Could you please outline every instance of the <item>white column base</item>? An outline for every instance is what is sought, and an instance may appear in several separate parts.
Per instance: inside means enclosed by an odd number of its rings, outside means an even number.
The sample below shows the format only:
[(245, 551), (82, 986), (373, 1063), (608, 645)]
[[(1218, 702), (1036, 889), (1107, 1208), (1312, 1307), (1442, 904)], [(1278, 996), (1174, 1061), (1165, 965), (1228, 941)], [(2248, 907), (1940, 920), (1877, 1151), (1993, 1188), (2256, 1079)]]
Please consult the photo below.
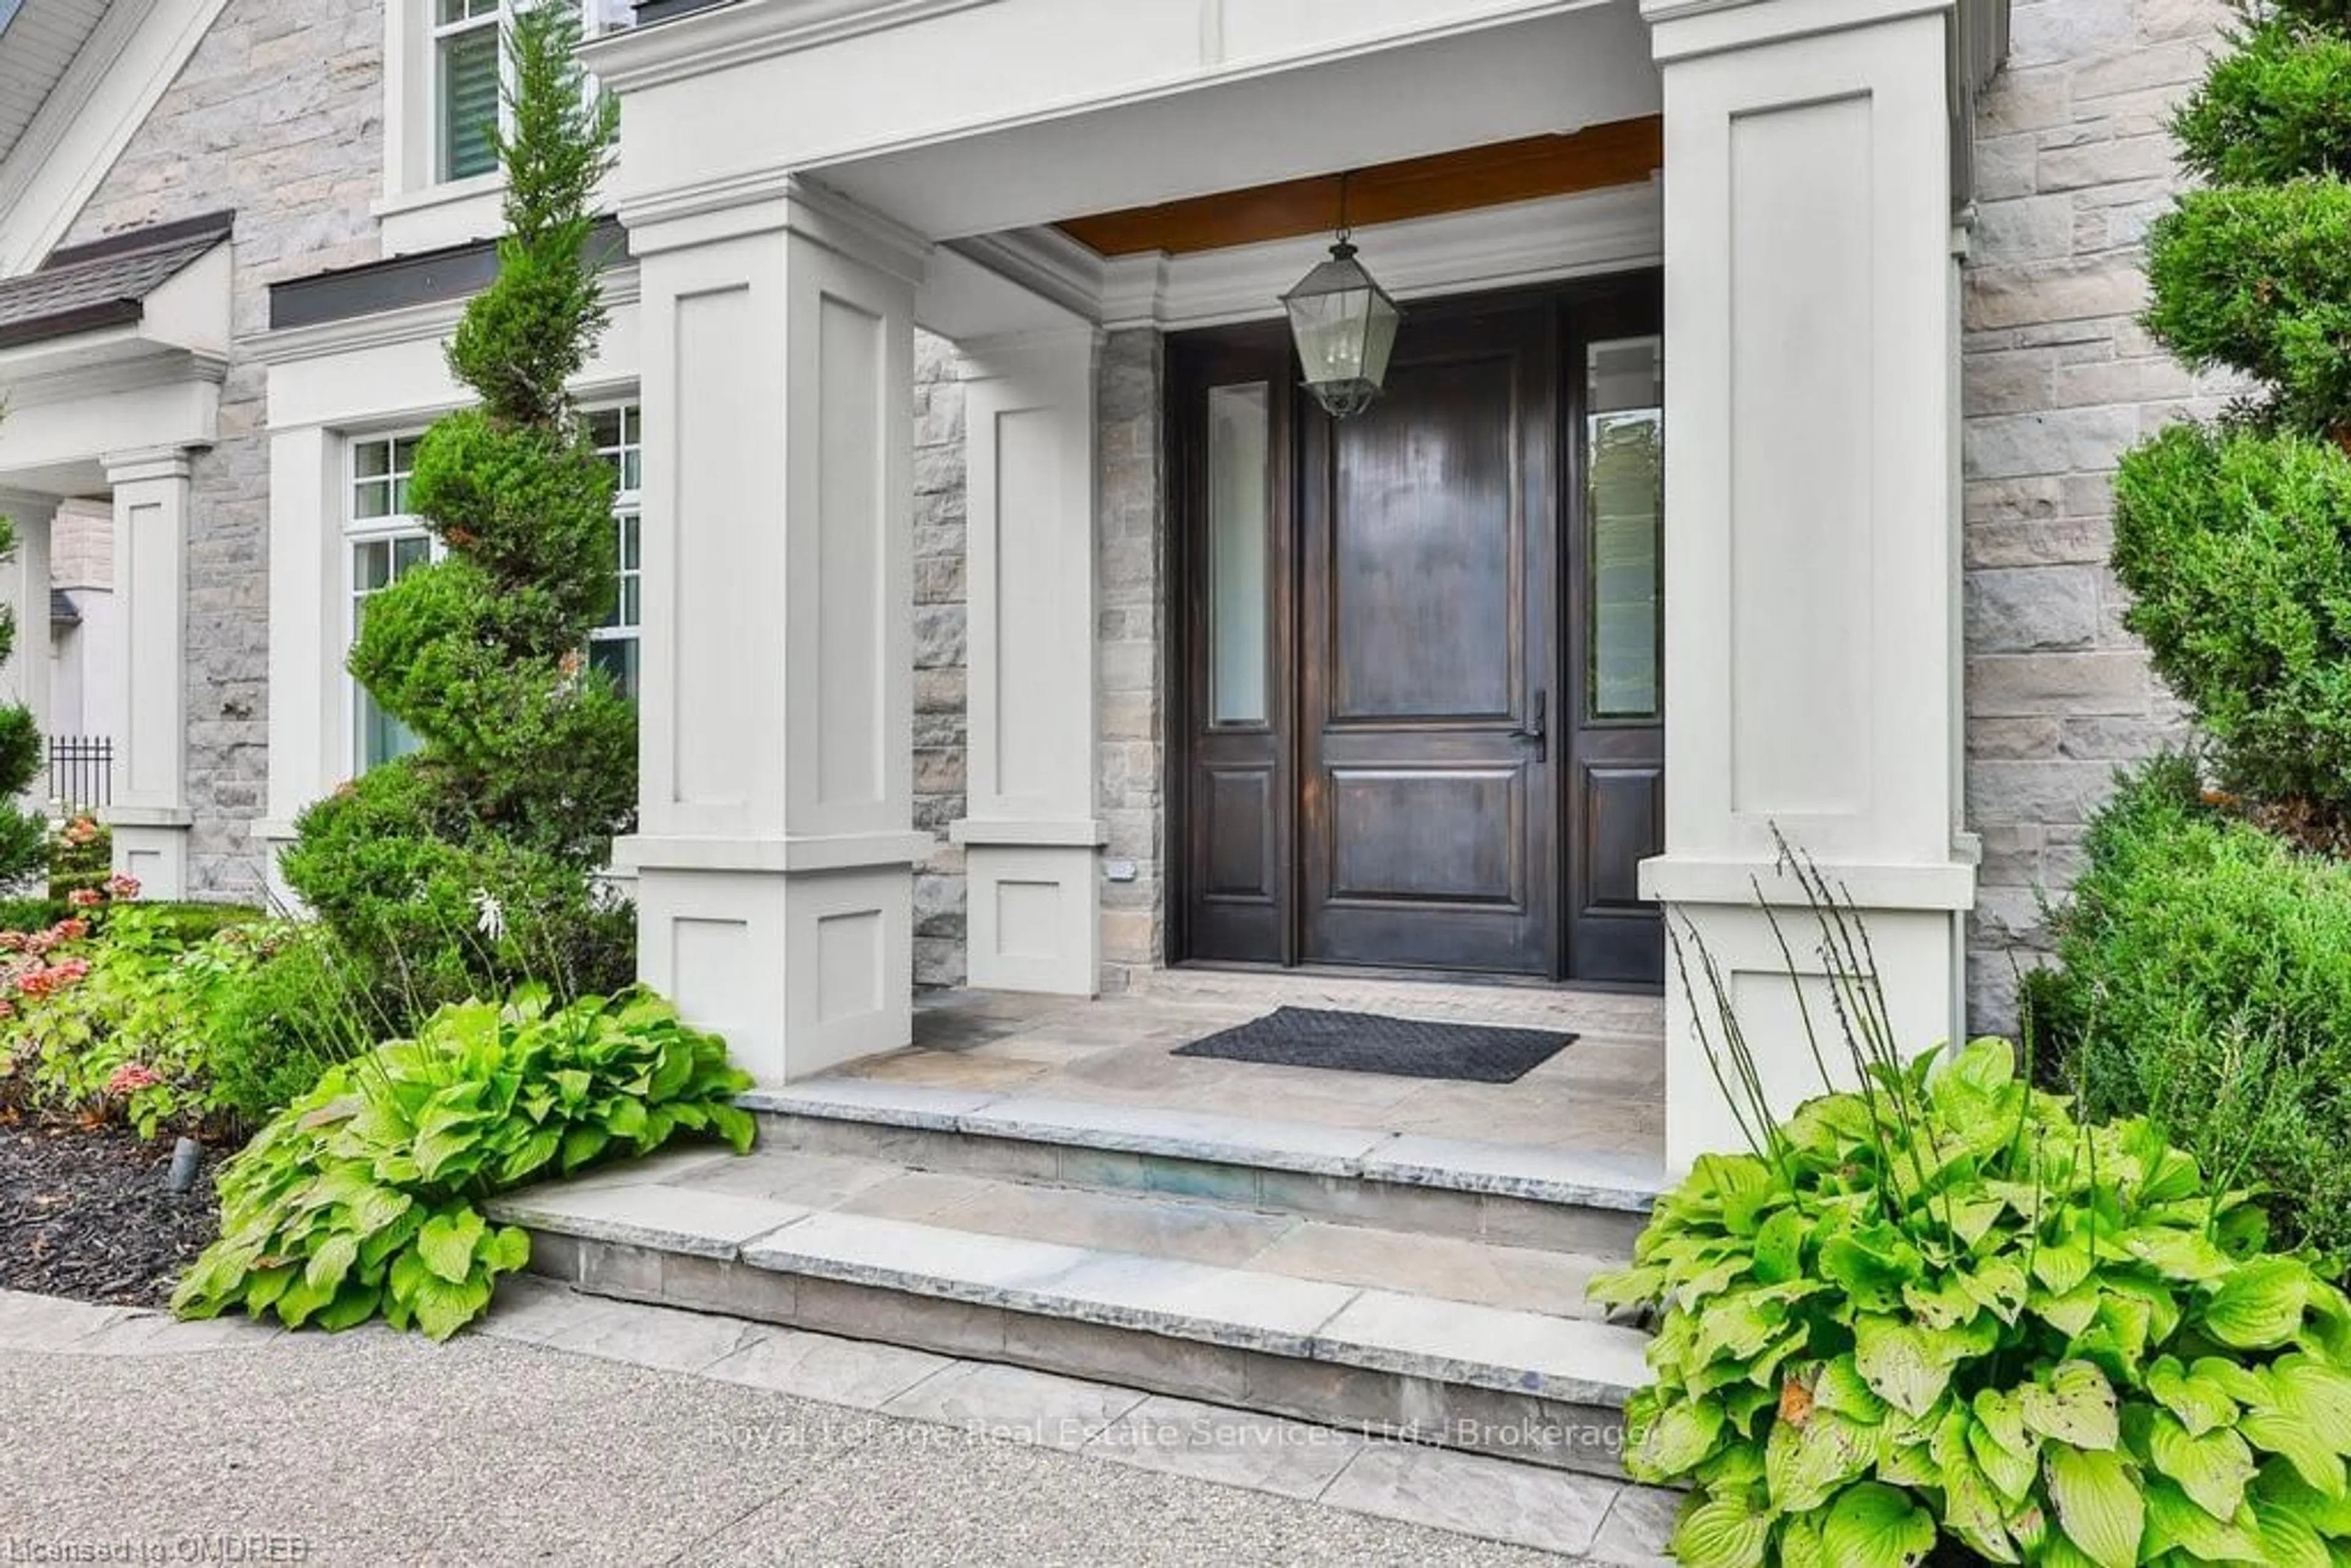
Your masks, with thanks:
[(111, 832), (111, 870), (139, 881), (141, 900), (182, 900), (187, 896), (189, 821), (185, 812), (118, 806), (103, 814)]
[[(1673, 1170), (1687, 1170), (1698, 1155), (1748, 1148), (1700, 1034), (1720, 1052), (1724, 1032), (1698, 948), (1710, 957), (1742, 1031), (1775, 1119), (1807, 1099), (1858, 1082), (1838, 1017), (1820, 925), (1809, 906), (1776, 904), (1769, 915), (1753, 900), (1751, 889), (1747, 902), (1669, 901), (1667, 914), (1689, 967), (1687, 987), (1669, 958), (1667, 984), (1667, 1155)], [(1896, 1047), (1907, 1057), (1959, 1038), (1964, 1026), (1963, 907), (1866, 906), (1844, 916), (1866, 934), (1866, 960), (1874, 963)], [(1925, 883), (1957, 899), (1972, 899), (1972, 878), (1963, 870), (1923, 876), (1907, 868), (1880, 868), (1903, 884)], [(1827, 868), (1833, 882), (1855, 874), (1854, 868)], [(1722, 1078), (1736, 1084), (1725, 1060)]]
[(695, 853), (679, 841), (639, 839), (617, 841), (614, 860), (636, 874), (639, 975), (645, 983), (675, 1001), (686, 1021), (724, 1037), (731, 1057), (766, 1088), (822, 1073), (851, 1060), (904, 1047), (912, 1041), (912, 857), (881, 863), (834, 865), (846, 851), (820, 841), (784, 841), (760, 845), (713, 844)]
[(1098, 993), (1101, 953), (1098, 884), (1098, 849), (1092, 845), (969, 843), (967, 850), (968, 985), (977, 988), (1086, 997)]

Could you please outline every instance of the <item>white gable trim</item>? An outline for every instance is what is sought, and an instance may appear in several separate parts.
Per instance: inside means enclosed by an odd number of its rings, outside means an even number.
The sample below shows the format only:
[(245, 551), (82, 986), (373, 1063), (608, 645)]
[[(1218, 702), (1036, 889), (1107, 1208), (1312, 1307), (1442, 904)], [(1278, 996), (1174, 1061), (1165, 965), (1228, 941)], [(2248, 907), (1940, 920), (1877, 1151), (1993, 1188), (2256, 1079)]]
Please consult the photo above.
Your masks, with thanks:
[(228, 0), (118, 0), (0, 169), (0, 277), (18, 275), (37, 266), (63, 238), (226, 5)]

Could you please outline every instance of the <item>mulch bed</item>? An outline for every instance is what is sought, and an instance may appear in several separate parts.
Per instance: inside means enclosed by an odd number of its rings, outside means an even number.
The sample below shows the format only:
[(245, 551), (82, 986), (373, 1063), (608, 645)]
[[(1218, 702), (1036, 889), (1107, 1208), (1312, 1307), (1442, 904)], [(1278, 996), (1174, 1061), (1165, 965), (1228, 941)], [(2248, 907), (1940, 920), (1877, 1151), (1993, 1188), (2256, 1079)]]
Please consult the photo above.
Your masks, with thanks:
[(212, 1183), (223, 1153), (210, 1147), (192, 1191), (175, 1196), (164, 1184), (173, 1145), (169, 1137), (147, 1144), (127, 1130), (40, 1123), (28, 1118), (13, 1124), (0, 1123), (0, 1286), (109, 1304), (159, 1306), (166, 1303), (177, 1276), (218, 1233), (217, 1204)]

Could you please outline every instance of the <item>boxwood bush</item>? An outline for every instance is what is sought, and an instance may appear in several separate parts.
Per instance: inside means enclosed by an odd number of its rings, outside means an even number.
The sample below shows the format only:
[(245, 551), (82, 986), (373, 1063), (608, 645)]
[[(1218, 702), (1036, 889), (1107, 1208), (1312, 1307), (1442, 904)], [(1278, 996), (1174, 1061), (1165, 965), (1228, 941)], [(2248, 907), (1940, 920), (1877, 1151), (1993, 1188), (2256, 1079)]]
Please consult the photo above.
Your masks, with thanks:
[(2308, 1243), (2338, 1259), (2351, 1256), (2351, 862), (2302, 851), (2236, 815), (2227, 800), (2207, 798), (2189, 758), (2163, 757), (2131, 775), (2090, 827), (2086, 871), (2052, 920), (2059, 967), (2032, 977), (2028, 995), (2050, 1047), (2047, 1082), (2079, 1087), (2091, 1113), (2145, 1112), (2199, 1147), (2236, 1149), (2283, 1240)]

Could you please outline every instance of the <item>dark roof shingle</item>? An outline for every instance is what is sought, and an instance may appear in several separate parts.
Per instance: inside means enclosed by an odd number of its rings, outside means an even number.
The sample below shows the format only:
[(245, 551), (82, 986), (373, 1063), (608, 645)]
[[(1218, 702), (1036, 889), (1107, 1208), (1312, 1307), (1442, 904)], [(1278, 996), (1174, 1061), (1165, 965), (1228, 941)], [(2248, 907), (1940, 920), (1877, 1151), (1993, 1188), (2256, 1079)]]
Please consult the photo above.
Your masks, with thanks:
[(138, 321), (144, 299), (180, 271), (228, 237), (234, 214), (217, 214), (131, 233), (57, 253), (37, 271), (0, 281), (0, 349)]

